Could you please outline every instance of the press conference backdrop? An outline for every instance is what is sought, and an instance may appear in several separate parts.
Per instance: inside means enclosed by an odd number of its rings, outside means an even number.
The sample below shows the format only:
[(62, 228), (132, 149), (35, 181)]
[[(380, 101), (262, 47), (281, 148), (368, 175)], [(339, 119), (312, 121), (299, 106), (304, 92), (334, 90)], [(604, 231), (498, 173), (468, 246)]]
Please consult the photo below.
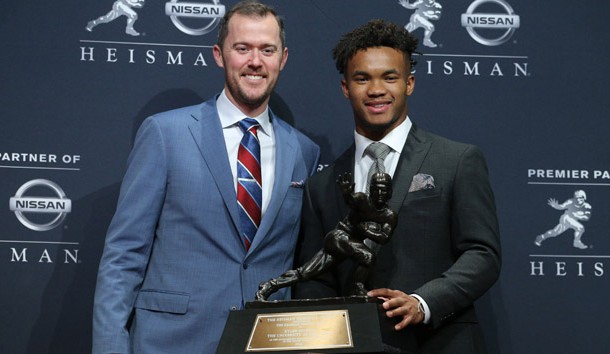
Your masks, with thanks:
[[(353, 127), (351, 108), (342, 94), (330, 52), (342, 34), (373, 18), (383, 18), (411, 28), (420, 41), (415, 92), (409, 101), (409, 117), (422, 128), (454, 139), (479, 145), (487, 156), (501, 227), (504, 264), (499, 282), (476, 303), (490, 353), (602, 353), (606, 351), (610, 312), (607, 300), (610, 287), (610, 151), (607, 140), (610, 127), (607, 92), (610, 33), (607, 24), (610, 2), (600, 0), (572, 1), (480, 0), (410, 0), (405, 8), (396, 0), (269, 0), (286, 19), (289, 58), (271, 102), (271, 108), (322, 146), (322, 164), (329, 164), (351, 143)], [(41, 353), (85, 353), (90, 350), (91, 312), (96, 274), (106, 230), (115, 207), (119, 187), (137, 127), (150, 114), (199, 102), (220, 91), (224, 76), (212, 58), (219, 15), (237, 1), (67, 0), (59, 1), (3, 1), (0, 7), (0, 120), (0, 226), (0, 354)], [(573, 225), (547, 203), (552, 198), (563, 204), (584, 190), (591, 218)], [(535, 236), (562, 225), (568, 227), (558, 236), (535, 246)], [(572, 246), (576, 229), (587, 249)]]

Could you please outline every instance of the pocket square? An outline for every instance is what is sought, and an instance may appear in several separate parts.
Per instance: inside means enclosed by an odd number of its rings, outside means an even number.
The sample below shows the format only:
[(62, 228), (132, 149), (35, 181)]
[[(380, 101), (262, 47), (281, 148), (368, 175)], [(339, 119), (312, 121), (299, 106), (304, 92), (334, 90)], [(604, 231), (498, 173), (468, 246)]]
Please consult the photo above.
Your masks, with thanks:
[(413, 192), (426, 189), (433, 189), (435, 188), (434, 179), (431, 175), (419, 173), (419, 174), (414, 175), (409, 189), (409, 192)]
[(295, 188), (303, 188), (304, 186), (304, 181), (302, 180), (300, 181), (294, 181), (290, 183), (290, 187)]

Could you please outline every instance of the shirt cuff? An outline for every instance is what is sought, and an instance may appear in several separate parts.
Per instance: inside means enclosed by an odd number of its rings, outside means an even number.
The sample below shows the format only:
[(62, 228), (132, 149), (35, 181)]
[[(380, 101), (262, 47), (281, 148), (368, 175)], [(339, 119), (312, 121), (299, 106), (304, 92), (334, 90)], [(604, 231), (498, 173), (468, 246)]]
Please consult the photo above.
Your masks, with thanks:
[(431, 315), (430, 310), (425, 300), (420, 296), (416, 294), (410, 294), (410, 296), (415, 297), (419, 302), (424, 313), (424, 318), (423, 323), (427, 325), (430, 321)]

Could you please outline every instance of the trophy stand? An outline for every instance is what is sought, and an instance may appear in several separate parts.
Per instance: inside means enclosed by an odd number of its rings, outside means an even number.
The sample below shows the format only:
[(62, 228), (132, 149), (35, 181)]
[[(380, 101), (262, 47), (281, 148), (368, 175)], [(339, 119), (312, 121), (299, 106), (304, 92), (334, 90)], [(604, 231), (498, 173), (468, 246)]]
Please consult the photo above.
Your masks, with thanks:
[[(387, 173), (376, 173), (371, 177), (369, 193), (355, 192), (351, 174), (339, 175), (337, 183), (350, 210), (349, 214), (325, 235), (324, 247), (307, 262), (295, 270), (288, 270), (276, 278), (261, 283), (255, 297), (258, 301), (248, 302), (245, 310), (230, 312), (216, 354), (259, 353), (370, 353), (407, 353), (404, 348), (416, 348), (415, 336), (409, 328), (398, 331), (393, 329), (399, 319), (388, 319), (379, 299), (366, 296), (364, 285), (379, 246), (388, 242), (397, 223), (397, 215), (387, 204), (392, 192), (392, 179)], [(353, 276), (357, 296), (283, 301), (266, 301), (269, 295), (281, 288), (291, 286), (299, 282), (311, 279), (334, 268), (339, 262), (348, 257), (360, 263)], [(364, 241), (372, 241), (371, 249)]]
[(380, 301), (366, 296), (345, 297), (282, 301), (261, 301), (247, 302), (245, 310), (234, 311), (230, 312), (216, 354), (259, 353), (285, 353), (298, 354), (333, 353), (367, 353), (371, 354), (392, 353), (408, 353), (400, 348), (415, 340), (414, 335), (407, 329), (398, 332), (393, 329), (398, 320), (386, 317)]

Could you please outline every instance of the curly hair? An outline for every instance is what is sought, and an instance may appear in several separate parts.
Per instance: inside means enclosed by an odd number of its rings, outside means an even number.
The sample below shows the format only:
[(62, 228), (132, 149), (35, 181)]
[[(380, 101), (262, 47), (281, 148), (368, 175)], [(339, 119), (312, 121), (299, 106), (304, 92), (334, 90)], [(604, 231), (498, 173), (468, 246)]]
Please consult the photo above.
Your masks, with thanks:
[(228, 34), (228, 24), (233, 15), (237, 14), (252, 17), (264, 18), (268, 15), (274, 16), (278, 24), (280, 31), (280, 38), (283, 49), (286, 46), (285, 31), (283, 18), (277, 14), (274, 8), (268, 5), (262, 3), (256, 0), (244, 0), (236, 4), (231, 10), (226, 13), (220, 23), (217, 42), (217, 44), (221, 49)]
[(383, 46), (396, 49), (404, 53), (406, 58), (408, 58), (411, 69), (416, 65), (416, 61), (412, 59), (412, 54), (416, 52), (418, 40), (402, 27), (392, 23), (379, 19), (374, 19), (344, 35), (333, 50), (333, 58), (336, 63), (336, 67), (340, 74), (344, 74), (349, 60), (359, 51), (372, 47), (378, 47)]

